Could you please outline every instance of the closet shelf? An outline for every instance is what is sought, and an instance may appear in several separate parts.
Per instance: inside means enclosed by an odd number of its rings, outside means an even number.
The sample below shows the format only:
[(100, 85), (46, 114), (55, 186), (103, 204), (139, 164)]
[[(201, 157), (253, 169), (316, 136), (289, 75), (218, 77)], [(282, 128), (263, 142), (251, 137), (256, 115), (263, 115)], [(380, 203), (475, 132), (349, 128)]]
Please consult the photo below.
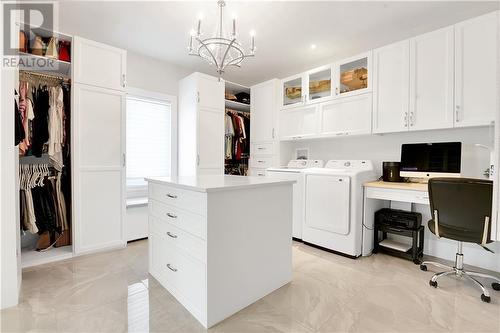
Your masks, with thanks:
[[(19, 55), (20, 59), (19, 68), (21, 70), (56, 75), (54, 74), (60, 75), (69, 79), (71, 75), (71, 62), (62, 61), (57, 59), (53, 59), (42, 56), (32, 54), (28, 53), (20, 52)], [(44, 67), (44, 64), (48, 61), (55, 65), (53, 69)]]
[(225, 103), (225, 107), (231, 109), (238, 110), (236, 111), (250, 112), (250, 104), (247, 104), (239, 102), (228, 100), (226, 98)]

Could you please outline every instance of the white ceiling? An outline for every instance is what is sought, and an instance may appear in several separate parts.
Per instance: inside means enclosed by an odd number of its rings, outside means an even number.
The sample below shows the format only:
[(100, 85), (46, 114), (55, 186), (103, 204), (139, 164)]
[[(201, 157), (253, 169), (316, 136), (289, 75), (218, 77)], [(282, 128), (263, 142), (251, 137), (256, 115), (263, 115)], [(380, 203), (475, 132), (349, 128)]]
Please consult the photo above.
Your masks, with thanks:
[[(498, 1), (484, 2), (453, 2), (449, 1), (441, 2), (424, 1), (416, 2), (368, 2), (352, 1), (348, 2), (328, 1), (319, 2), (305, 1), (228, 1), (225, 12), (228, 24), (233, 13), (237, 16), (237, 30), (243, 43), (248, 47), (250, 29), (256, 31), (257, 52), (255, 57), (244, 61), (242, 68), (229, 68), (224, 77), (229, 80), (249, 85), (275, 77), (280, 78), (393, 42), (479, 15), (499, 8)], [(215, 75), (214, 69), (200, 59), (186, 55), (189, 32), (194, 27), (199, 13), (203, 14), (202, 30), (209, 35), (215, 30), (216, 0), (199, 2), (189, 1), (176, 2), (166, 1), (148, 2), (112, 1), (108, 2), (70, 1), (60, 3), (60, 30), (150, 56), (176, 65)], [(314, 51), (310, 47), (312, 43), (318, 45)]]

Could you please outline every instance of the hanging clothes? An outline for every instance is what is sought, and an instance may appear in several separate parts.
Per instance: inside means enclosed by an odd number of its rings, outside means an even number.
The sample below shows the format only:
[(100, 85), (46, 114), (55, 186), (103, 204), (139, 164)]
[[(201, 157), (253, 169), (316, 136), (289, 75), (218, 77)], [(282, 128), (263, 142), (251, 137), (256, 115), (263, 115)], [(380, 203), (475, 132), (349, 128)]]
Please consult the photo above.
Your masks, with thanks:
[(33, 129), (32, 150), (32, 154), (37, 157), (41, 157), (43, 152), (43, 148), (44, 144), (48, 141), (49, 137), (48, 121), (49, 103), (49, 90), (47, 86), (42, 87), (33, 87), (34, 109)]
[(225, 158), (228, 159), (232, 159), (232, 156), (233, 138), (235, 134), (233, 123), (233, 122), (230, 115), (226, 114), (225, 115)]
[(15, 146), (16, 146), (22, 143), (25, 138), (25, 134), (21, 115), (20, 111), (18, 106), (17, 99), (15, 99), (15, 113), (14, 117), (15, 135)]
[(63, 166), (63, 162), (62, 149), (64, 141), (64, 114), (63, 109), (64, 105), (63, 100), (63, 89), (58, 85), (57, 87), (51, 87), (49, 93), (48, 129), (49, 129), (48, 149), (48, 153), (53, 165), (57, 170), (61, 171)]

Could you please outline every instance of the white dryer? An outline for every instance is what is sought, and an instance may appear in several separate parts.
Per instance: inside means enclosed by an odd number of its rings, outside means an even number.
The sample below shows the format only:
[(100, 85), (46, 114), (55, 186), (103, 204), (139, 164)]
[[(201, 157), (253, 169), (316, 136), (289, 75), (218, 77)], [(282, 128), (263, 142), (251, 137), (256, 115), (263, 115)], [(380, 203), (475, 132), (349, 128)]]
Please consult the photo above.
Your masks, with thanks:
[(362, 254), (363, 210), (363, 183), (377, 179), (373, 169), (372, 162), (367, 160), (329, 160), (324, 168), (315, 168), (304, 170), (305, 209), (302, 233), (302, 241), (352, 257), (357, 257)]
[(304, 205), (304, 177), (302, 171), (307, 170), (307, 168), (322, 168), (324, 164), (323, 160), (305, 160), (291, 160), (286, 166), (275, 168), (271, 168), (267, 169), (266, 174), (267, 176), (283, 180), (295, 180), (296, 182), (293, 186), (293, 210), (292, 233), (293, 238), (298, 240), (302, 239), (302, 232)]

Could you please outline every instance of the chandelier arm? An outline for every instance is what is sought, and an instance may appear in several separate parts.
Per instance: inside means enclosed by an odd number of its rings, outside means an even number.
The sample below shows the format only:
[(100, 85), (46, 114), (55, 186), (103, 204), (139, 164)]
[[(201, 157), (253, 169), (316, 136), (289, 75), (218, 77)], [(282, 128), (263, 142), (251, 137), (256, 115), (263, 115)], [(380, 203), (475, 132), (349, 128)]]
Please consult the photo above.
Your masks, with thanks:
[(222, 58), (221, 63), (221, 67), (222, 65), (224, 69), (225, 68), (224, 63), (226, 58), (236, 39), (232, 39), (228, 46), (227, 47), (223, 57)]
[(202, 47), (204, 47), (208, 52), (212, 58), (214, 62), (214, 64), (218, 67), (219, 67), (216, 59), (206, 44), (197, 37), (197, 40), (200, 44), (201, 45), (198, 50), (198, 55), (199, 53), (199, 49)]

